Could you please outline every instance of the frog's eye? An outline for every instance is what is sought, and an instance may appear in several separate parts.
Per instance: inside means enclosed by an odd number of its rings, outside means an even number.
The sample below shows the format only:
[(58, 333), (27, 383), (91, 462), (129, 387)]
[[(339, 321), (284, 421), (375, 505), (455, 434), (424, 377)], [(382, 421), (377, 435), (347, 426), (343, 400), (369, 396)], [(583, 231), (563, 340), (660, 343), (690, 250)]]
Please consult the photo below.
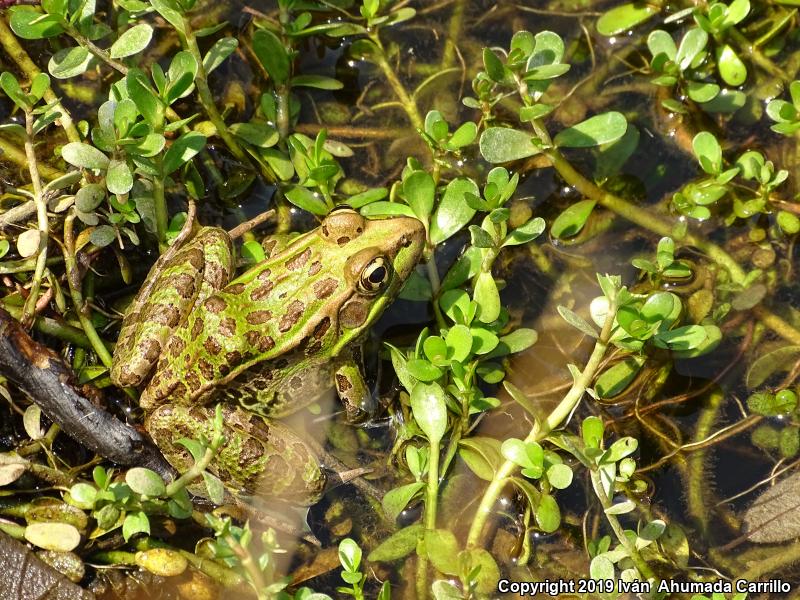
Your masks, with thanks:
[(366, 295), (373, 295), (378, 293), (388, 282), (390, 278), (391, 265), (385, 257), (379, 256), (370, 261), (362, 271), (359, 279), (358, 286), (360, 292)]

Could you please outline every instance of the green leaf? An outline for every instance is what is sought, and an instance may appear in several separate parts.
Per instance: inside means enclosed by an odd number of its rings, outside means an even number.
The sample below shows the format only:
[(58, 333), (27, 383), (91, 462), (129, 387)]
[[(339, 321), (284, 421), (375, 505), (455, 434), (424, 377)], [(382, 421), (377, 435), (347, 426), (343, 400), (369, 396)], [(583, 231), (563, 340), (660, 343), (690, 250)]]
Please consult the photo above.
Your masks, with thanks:
[(206, 137), (198, 132), (190, 131), (180, 136), (169, 148), (164, 155), (163, 166), (163, 174), (168, 175), (179, 168), (184, 164), (189, 161), (205, 147)]
[(549, 494), (542, 494), (540, 498), (539, 504), (535, 509), (535, 518), (537, 523), (544, 533), (551, 533), (557, 531), (561, 522), (561, 518), (560, 509), (554, 497)]
[(366, 205), (360, 210), (361, 214), (367, 217), (384, 216), (405, 216), (417, 218), (413, 210), (409, 206), (397, 202), (381, 201), (377, 201)]
[(251, 145), (262, 148), (268, 148), (273, 146), (279, 141), (280, 137), (276, 129), (266, 123), (252, 122), (247, 123), (237, 123), (233, 124), (229, 127), (230, 131)]
[(468, 121), (459, 126), (446, 143), (447, 148), (452, 151), (458, 150), (473, 143), (477, 136), (478, 128), (476, 124), (472, 121)]
[(202, 61), (204, 70), (208, 75), (222, 64), (226, 58), (234, 52), (238, 46), (238, 39), (231, 37), (225, 37), (216, 41), (203, 58)]
[(708, 336), (706, 329), (700, 325), (689, 325), (672, 330), (658, 333), (654, 336), (653, 340), (656, 346), (663, 348), (680, 351), (685, 350), (690, 350), (697, 347), (705, 341)]
[(106, 196), (105, 189), (100, 184), (86, 184), (77, 191), (75, 198), (75, 205), (81, 212), (89, 213), (93, 211), (105, 200)]
[(501, 127), (490, 127), (484, 131), (481, 136), (479, 145), (481, 154), (486, 161), (494, 164), (507, 162), (529, 157), (539, 153), (540, 149), (533, 144), (531, 134), (514, 129)]
[(127, 194), (133, 186), (133, 174), (125, 161), (112, 159), (109, 163), (106, 175), (106, 183), (109, 191), (115, 194)]
[(459, 442), (459, 456), (467, 465), (474, 474), (485, 481), (491, 481), (502, 463), (501, 443), (498, 439), (487, 437), (474, 436), (467, 438), (462, 438)]
[(10, 28), (19, 38), (32, 40), (53, 37), (63, 33), (64, 30), (60, 23), (60, 18), (56, 15), (52, 15), (44, 14), (31, 6), (23, 5), (18, 6), (13, 6), (7, 10), (12, 14), (9, 21)]
[(546, 476), (549, 483), (556, 489), (566, 489), (571, 483), (573, 479), (573, 471), (567, 464), (559, 463), (551, 465), (546, 472)]
[(524, 244), (529, 242), (538, 237), (544, 231), (546, 224), (544, 220), (540, 217), (536, 217), (511, 231), (511, 232), (502, 243), (502, 247)]
[(163, 125), (165, 108), (163, 103), (152, 88), (144, 72), (138, 69), (130, 69), (125, 81), (129, 97), (133, 100), (139, 111), (151, 127), (158, 130)]
[(613, 111), (596, 115), (573, 126), (559, 132), (554, 139), (554, 145), (561, 147), (590, 147), (612, 142), (619, 139), (625, 134), (628, 125), (625, 116), (621, 113)]
[(382, 502), (382, 506), (385, 514), (390, 522), (394, 522), (399, 516), (414, 496), (425, 487), (425, 482), (416, 482), (389, 490), (384, 496)]
[(692, 141), (693, 150), (701, 166), (706, 173), (713, 175), (718, 174), (722, 168), (722, 148), (714, 135), (706, 131), (702, 131), (695, 136)]
[(184, 19), (181, 8), (179, 4), (173, 0), (149, 0), (154, 9), (179, 32), (186, 34)]
[(42, 522), (40, 523), (32, 523), (25, 528), (24, 535), (25, 539), (32, 544), (40, 548), (60, 552), (68, 552), (74, 550), (80, 543), (81, 538), (80, 533), (74, 525), (56, 522)]
[(476, 211), (468, 205), (465, 198), (468, 193), (479, 195), (478, 185), (470, 179), (460, 177), (452, 180), (447, 186), (443, 196), (437, 206), (431, 222), (430, 234), (431, 242), (436, 245), (448, 239), (464, 227), (473, 217)]
[(753, 389), (761, 386), (771, 377), (776, 374), (786, 372), (790, 370), (800, 357), (800, 346), (796, 345), (785, 345), (762, 354), (751, 363), (747, 372), (746, 379), (746, 384), (749, 389)]
[(692, 64), (695, 59), (705, 48), (708, 41), (708, 35), (702, 28), (696, 27), (689, 30), (683, 37), (679, 46), (675, 57), (675, 61), (681, 71), (685, 71)]
[(626, 3), (606, 11), (597, 21), (596, 26), (598, 33), (607, 37), (614, 36), (624, 32), (646, 21), (659, 12), (659, 7), (642, 3)]
[(221, 505), (224, 503), (225, 495), (225, 489), (221, 480), (210, 472), (204, 471), (202, 474), (208, 496), (208, 497), (214, 504)]
[(284, 192), (285, 197), (293, 204), (304, 210), (320, 216), (325, 216), (328, 212), (328, 208), (325, 202), (310, 190), (302, 186), (294, 185), (286, 189)]
[(121, 58), (133, 55), (142, 52), (148, 45), (152, 39), (153, 29), (149, 24), (143, 23), (134, 26), (127, 30), (114, 42), (109, 50), (111, 58)]
[(721, 25), (721, 29), (726, 29), (739, 23), (745, 19), (749, 13), (751, 6), (749, 0), (733, 0), (725, 12), (725, 16)]
[(355, 541), (349, 538), (345, 538), (339, 543), (338, 552), (340, 562), (347, 572), (357, 572), (360, 566), (362, 555), (361, 549)]
[(634, 453), (638, 447), (638, 441), (634, 438), (629, 436), (621, 438), (614, 442), (611, 446), (600, 458), (600, 463), (614, 463)]
[(403, 182), (403, 193), (409, 206), (411, 207), (416, 217), (425, 222), (427, 222), (434, 204), (435, 192), (435, 184), (431, 175), (425, 171), (413, 171)]
[(645, 358), (637, 356), (629, 356), (624, 360), (605, 370), (597, 379), (594, 386), (595, 391), (600, 398), (610, 398), (618, 395), (623, 392), (640, 371), (645, 362)]
[(444, 529), (426, 530), (424, 537), (425, 554), (437, 570), (443, 573), (451, 575), (456, 575), (460, 572), (458, 556), (460, 549), (458, 542), (455, 536), (451, 531)]
[(320, 75), (306, 74), (294, 76), (291, 80), (291, 87), (307, 87), (326, 90), (338, 90), (343, 88), (344, 84), (340, 81), (334, 78)]
[(720, 75), (729, 86), (736, 87), (743, 84), (747, 77), (747, 68), (736, 52), (729, 44), (726, 44), (717, 50), (717, 63)]
[(199, 67), (197, 61), (193, 55), (187, 51), (181, 51), (174, 56), (170, 64), (167, 75), (168, 83), (164, 97), (168, 105), (171, 104), (176, 100), (186, 95), (192, 86)]
[(109, 163), (108, 157), (100, 151), (90, 145), (78, 142), (71, 142), (62, 147), (62, 156), (65, 161), (75, 166), (83, 168), (103, 170), (107, 168)]
[[(0, 76), (0, 87), (6, 94), (20, 109), (25, 110), (29, 109), (30, 103), (26, 95), (22, 90), (16, 77), (11, 73), (5, 70)], [(25, 130), (20, 126), (23, 137), (25, 134)]]
[(581, 430), (583, 441), (587, 448), (596, 449), (601, 447), (604, 433), (604, 426), (601, 418), (593, 416), (585, 418), (582, 423)]
[(449, 350), (449, 359), (463, 363), (471, 353), (473, 342), (473, 337), (468, 326), (457, 324), (449, 329), (445, 338), (446, 345)]
[(129, 487), (136, 493), (153, 498), (162, 497), (166, 492), (166, 488), (163, 479), (156, 473), (150, 469), (139, 467), (135, 467), (128, 470), (125, 477), (125, 480)]
[(654, 30), (649, 35), (647, 39), (647, 46), (654, 58), (661, 54), (670, 60), (675, 60), (677, 52), (677, 47), (670, 34), (663, 30)]
[(478, 319), (483, 323), (491, 323), (499, 318), (501, 307), (499, 292), (494, 278), (490, 272), (480, 272), (477, 277), (474, 288), (474, 299), (479, 307)]
[(490, 48), (483, 48), (483, 61), (485, 70), (490, 79), (496, 82), (500, 82), (504, 81), (506, 75), (505, 68), (502, 62)]
[(420, 538), (424, 533), (424, 527), (422, 523), (418, 523), (399, 530), (391, 535), (378, 545), (368, 556), (368, 560), (372, 562), (388, 562), (401, 559), (415, 551)]
[(352, 208), (358, 209), (366, 205), (383, 199), (388, 196), (388, 190), (383, 187), (379, 188), (372, 188), (350, 197), (346, 200), (346, 204)]
[(92, 57), (88, 51), (82, 47), (78, 46), (59, 50), (51, 57), (48, 63), (48, 71), (54, 78), (61, 79), (67, 79), (84, 73), (88, 67)]
[(431, 444), (438, 444), (445, 432), (447, 425), (447, 413), (445, 392), (438, 383), (429, 383), (417, 382), (411, 391), (410, 402), (415, 420), (420, 428), (425, 434)]
[(253, 36), (252, 46), (254, 52), (272, 80), (275, 86), (281, 86), (288, 82), (291, 70), (291, 66), (290, 59), (284, 46), (277, 36), (270, 31), (263, 29), (259, 29)]
[(583, 333), (593, 338), (598, 338), (598, 334), (594, 327), (593, 327), (585, 320), (572, 310), (564, 306), (560, 305), (556, 309), (565, 321)]
[(141, 533), (150, 534), (150, 524), (146, 513), (140, 511), (127, 514), (123, 522), (122, 531), (124, 540), (127, 542), (134, 534)]

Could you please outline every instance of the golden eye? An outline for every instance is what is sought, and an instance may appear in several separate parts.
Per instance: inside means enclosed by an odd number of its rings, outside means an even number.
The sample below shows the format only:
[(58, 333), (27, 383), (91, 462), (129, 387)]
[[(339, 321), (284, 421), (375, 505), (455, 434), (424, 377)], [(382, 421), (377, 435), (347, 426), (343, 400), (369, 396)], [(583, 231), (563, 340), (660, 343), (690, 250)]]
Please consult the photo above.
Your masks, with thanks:
[(379, 256), (370, 261), (362, 271), (359, 279), (358, 286), (359, 291), (366, 295), (373, 295), (378, 293), (388, 282), (390, 278), (390, 264), (385, 257)]

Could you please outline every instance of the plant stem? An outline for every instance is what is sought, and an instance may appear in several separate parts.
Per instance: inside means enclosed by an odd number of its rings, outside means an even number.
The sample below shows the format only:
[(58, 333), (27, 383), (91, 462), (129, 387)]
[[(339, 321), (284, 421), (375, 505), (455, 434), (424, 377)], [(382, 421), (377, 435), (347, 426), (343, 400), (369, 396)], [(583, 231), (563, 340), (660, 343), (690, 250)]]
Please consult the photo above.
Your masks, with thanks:
[[(0, 42), (6, 54), (11, 57), (28, 79), (32, 80), (41, 71), (18, 42), (15, 36), (9, 27), (5, 17), (0, 17)], [(81, 141), (80, 135), (70, 115), (52, 89), (48, 88), (43, 96), (48, 104), (55, 103), (55, 108), (61, 115), (58, 120), (70, 142), (77, 142)]]
[(68, 25), (65, 28), (67, 34), (75, 40), (79, 45), (104, 62), (108, 65), (116, 70), (124, 76), (128, 73), (129, 69), (126, 65), (112, 58), (107, 51), (99, 47), (92, 41), (79, 32), (76, 28)]
[[(18, 144), (8, 140), (0, 135), (0, 155), (3, 159), (11, 162), (20, 167), (27, 167), (27, 158), (25, 152), (19, 149)], [(48, 180), (53, 180), (64, 175), (65, 173), (44, 163), (37, 163), (37, 168), (40, 176)], [(0, 19), (1, 24), (3, 19)]]
[[(607, 349), (616, 312), (616, 306), (611, 306), (607, 315), (601, 333), (583, 370), (561, 401), (542, 423), (536, 422), (524, 441), (525, 443), (540, 442), (571, 415), (598, 370)], [(480, 547), (484, 528), (495, 503), (512, 473), (517, 469), (517, 465), (509, 460), (505, 460), (497, 470), (491, 482), (485, 491), (470, 528), (467, 540), (467, 547)]]
[(33, 145), (33, 114), (29, 111), (25, 111), (26, 137), (24, 146), (34, 193), (34, 202), (36, 203), (37, 221), (39, 233), (39, 245), (35, 269), (32, 279), (29, 295), (25, 303), (21, 320), (22, 326), (28, 328), (31, 324), (33, 319), (47, 260), (47, 250), (49, 239), (49, 225), (47, 215), (47, 205), (44, 196), (37, 166), (37, 161)]
[(110, 369), (112, 364), (112, 357), (106, 345), (97, 332), (91, 320), (84, 312), (84, 303), (81, 289), (82, 283), (75, 253), (75, 244), (73, 224), (76, 216), (73, 208), (64, 220), (64, 256), (67, 278), (75, 311), (77, 315), (85, 334), (91, 343), (93, 349), (105, 367)]
[(181, 490), (197, 479), (200, 478), (211, 462), (216, 454), (216, 449), (207, 448), (201, 460), (195, 463), (177, 479), (171, 483), (166, 488), (166, 496), (173, 496)]
[(377, 47), (379, 51), (376, 59), (376, 63), (383, 73), (385, 78), (394, 92), (410, 120), (413, 127), (418, 130), (424, 130), (424, 121), (415, 102), (409, 94), (388, 61), (382, 44), (377, 33), (373, 33), (370, 37)]
[[(439, 485), (439, 477), (440, 445), (439, 441), (430, 441), (429, 464), (424, 517), (426, 531), (432, 531), (436, 529)], [(416, 592), (417, 598), (422, 599), (428, 597), (428, 584), (427, 580), (428, 562), (427, 557), (417, 556)]]
[[(605, 512), (605, 516), (619, 542), (625, 549), (636, 567), (641, 574), (649, 580), (659, 581), (657, 577), (647, 563), (641, 556), (636, 547), (626, 535), (624, 529), (615, 515)], [(590, 471), (591, 480), (596, 495), (600, 501), (601, 505), (605, 511), (613, 506), (613, 502), (606, 493), (601, 480), (599, 470), (593, 467)]]

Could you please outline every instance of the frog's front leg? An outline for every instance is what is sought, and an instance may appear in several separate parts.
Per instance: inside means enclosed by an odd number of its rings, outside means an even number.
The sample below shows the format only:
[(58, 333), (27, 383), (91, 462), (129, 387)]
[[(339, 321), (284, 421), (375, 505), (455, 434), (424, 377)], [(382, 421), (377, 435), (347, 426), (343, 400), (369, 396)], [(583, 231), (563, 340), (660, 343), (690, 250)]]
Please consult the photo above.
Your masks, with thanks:
[[(211, 463), (210, 470), (220, 478), (232, 492), (279, 498), (295, 504), (310, 505), (320, 500), (327, 480), (312, 449), (287, 426), (278, 421), (272, 421), (230, 403), (222, 403), (225, 442)], [(180, 472), (186, 472), (194, 462), (186, 448), (178, 442), (181, 438), (196, 439), (202, 437), (213, 439), (215, 406), (187, 406), (167, 403), (159, 406), (146, 418), (145, 427), (169, 462)]]
[(170, 336), (185, 320), (186, 316), (207, 297), (227, 284), (233, 271), (233, 250), (230, 238), (225, 231), (218, 228), (207, 227), (202, 229), (167, 262), (157, 262), (148, 275), (148, 280), (126, 312), (114, 353), (111, 379), (117, 385), (123, 387), (138, 387), (146, 380), (163, 351)]
[(339, 360), (334, 372), (334, 380), (337, 393), (344, 407), (349, 421), (358, 422), (375, 415), (377, 411), (377, 403), (373, 397), (371, 391), (367, 385), (363, 375), (363, 368), (360, 349), (348, 352), (348, 356)]

